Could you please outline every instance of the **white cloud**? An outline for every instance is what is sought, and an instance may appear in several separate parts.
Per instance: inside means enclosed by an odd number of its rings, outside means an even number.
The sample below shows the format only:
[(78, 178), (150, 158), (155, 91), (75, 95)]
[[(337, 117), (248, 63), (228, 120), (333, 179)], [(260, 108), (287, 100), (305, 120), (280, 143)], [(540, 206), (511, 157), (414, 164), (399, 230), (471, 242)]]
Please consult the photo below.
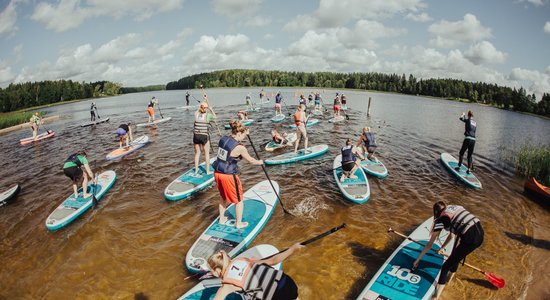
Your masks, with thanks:
[(255, 16), (255, 17), (248, 19), (244, 24), (245, 26), (250, 27), (264, 27), (272, 23), (272, 19), (271, 17)]
[(12, 0), (0, 14), (0, 35), (2, 35), (6, 34), (6, 35), (14, 33), (17, 29), (16, 23), (17, 19), (16, 4), (16, 0)]
[(89, 9), (84, 9), (79, 7), (80, 1), (78, 0), (62, 0), (55, 6), (41, 1), (36, 7), (30, 19), (46, 24), (46, 28), (60, 32), (63, 31), (78, 27), (85, 19), (93, 16), (93, 11)]
[(534, 92), (536, 94), (540, 97), (544, 93), (548, 93), (550, 90), (550, 75), (542, 73), (538, 71), (534, 70), (528, 70), (520, 68), (513, 68), (508, 79), (518, 81), (523, 87), (527, 86), (526, 90), (530, 93)]
[(15, 58), (15, 63), (17, 63), (21, 61), (23, 57), (23, 46), (24, 45), (20, 44), (16, 46), (15, 46), (13, 50), (13, 51)]
[(266, 33), (268, 34), (265, 34), (263, 38), (266, 40), (270, 40), (274, 38), (274, 35), (270, 33)]
[(14, 80), (16, 76), (13, 72), (11, 68), (6, 62), (2, 61), (0, 61), (0, 85), (3, 86), (7, 85), (12, 82)]
[(550, 74), (550, 67), (549, 65), (546, 69), (546, 73), (549, 74)]
[(451, 48), (456, 47), (465, 43), (478, 41), (492, 37), (490, 28), (485, 28), (473, 14), (466, 14), (462, 20), (454, 22), (450, 22), (445, 20), (433, 24), (429, 26), (428, 31), (437, 37), (434, 39), (430, 40), (431, 45), (441, 48)]
[(466, 58), (475, 64), (489, 63), (498, 64), (504, 63), (507, 57), (507, 54), (503, 52), (497, 50), (491, 43), (486, 41), (482, 41), (473, 45), (464, 53)]
[(418, 14), (409, 13), (404, 17), (407, 19), (417, 22), (427, 22), (432, 20), (432, 18), (426, 13), (425, 12)]
[(157, 49), (158, 54), (165, 57), (165, 60), (168, 56), (166, 55), (172, 55), (172, 53), (182, 46), (183, 43), (185, 39), (191, 35), (193, 31), (191, 28), (185, 28), (177, 35), (176, 39), (170, 41), (161, 46)]
[(96, 62), (116, 62), (125, 57), (126, 53), (131, 50), (139, 43), (141, 39), (141, 35), (134, 33), (130, 33), (123, 36), (118, 37), (100, 46), (94, 54), (93, 57)]
[(230, 18), (235, 18), (246, 15), (249, 15), (257, 11), (259, 7), (263, 0), (213, 0), (211, 3), (215, 13), (226, 16)]
[(536, 6), (540, 6), (544, 5), (544, 4), (543, 0), (520, 0), (520, 2), (527, 2), (532, 4)]
[(549, 33), (550, 35), (550, 21), (547, 21), (544, 26), (544, 32)]

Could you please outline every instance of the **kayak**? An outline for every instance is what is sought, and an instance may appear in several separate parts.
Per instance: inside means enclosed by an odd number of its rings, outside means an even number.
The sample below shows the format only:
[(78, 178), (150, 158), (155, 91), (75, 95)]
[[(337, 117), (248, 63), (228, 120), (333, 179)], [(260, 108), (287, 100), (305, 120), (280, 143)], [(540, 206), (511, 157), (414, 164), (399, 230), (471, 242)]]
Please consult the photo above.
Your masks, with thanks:
[(296, 152), (291, 152), (283, 154), (264, 160), (265, 165), (271, 165), (291, 163), (316, 157), (325, 153), (328, 151), (328, 145), (324, 144), (319, 144), (321, 145), (316, 145), (308, 148), (306, 153), (303, 149)]
[[(83, 198), (82, 195), (82, 188), (80, 188), (78, 198), (75, 199), (73, 193), (57, 207), (47, 218), (45, 223), (48, 230), (56, 230), (66, 226), (67, 225), (83, 213), (93, 205), (93, 197)], [(89, 192), (95, 194), (96, 199), (99, 201), (102, 197), (113, 185), (116, 179), (116, 173), (111, 170), (98, 174), (97, 184), (89, 183), (88, 188)]]
[[(307, 121), (306, 127), (310, 127), (319, 123), (321, 121), (318, 119), (311, 119)], [(292, 128), (296, 128), (296, 126), (297, 125), (293, 124), (288, 127)]]
[(266, 144), (265, 149), (266, 151), (271, 152), (277, 149), (283, 148), (293, 144), (296, 140), (297, 138), (297, 134), (295, 133), (289, 133), (286, 137), (286, 138), (288, 141), (288, 143), (284, 144), (279, 144), (273, 141), (273, 140)]
[[(257, 184), (244, 193), (243, 205), (244, 203), (243, 222), (249, 222), (247, 227), (240, 229), (235, 228), (235, 204), (229, 205), (225, 214), (230, 220), (224, 224), (219, 224), (219, 215), (210, 225), (195, 242), (187, 253), (185, 260), (186, 268), (193, 273), (204, 272), (209, 269), (207, 263), (207, 258), (220, 250), (226, 251), (229, 256), (233, 257), (242, 251), (247, 247), (263, 228), (271, 216), (277, 204), (277, 197), (272, 188), (268, 180), (257, 183)], [(279, 186), (277, 182), (273, 181), (272, 182), (278, 194), (279, 192)]]
[(275, 115), (272, 119), (271, 117), (271, 121), (274, 123), (277, 123), (282, 121), (286, 118), (284, 114), (279, 114)]
[[(376, 157), (375, 156), (372, 160), (366, 159), (366, 155), (364, 160), (361, 161), (361, 166), (366, 173), (373, 176), (380, 178), (384, 178), (388, 176), (388, 171), (384, 164)], [(359, 148), (359, 152), (363, 153), (362, 148)]]
[[(221, 278), (212, 277), (207, 279), (202, 280), (178, 299), (179, 300), (202, 300), (213, 299), (217, 291), (221, 285)], [(276, 254), (279, 252), (277, 248), (271, 245), (266, 244), (262, 244), (253, 247), (240, 254), (235, 258), (247, 258), (256, 259), (265, 258)], [(225, 299), (229, 300), (234, 299), (243, 299), (240, 294), (229, 294)], [(282, 264), (280, 263), (272, 267), (278, 270), (282, 269)]]
[(345, 120), (345, 116), (339, 115), (341, 116), (337, 116), (332, 118), (328, 120), (329, 122), (334, 123), (341, 122)]
[(15, 184), (8, 189), (1, 193), (0, 194), (0, 207), (1, 207), (10, 203), (15, 199), (21, 188), (18, 184)]
[(32, 143), (36, 141), (42, 140), (47, 138), (55, 136), (55, 132), (53, 131), (47, 131), (47, 132), (37, 135), (37, 136), (36, 140), (32, 139), (34, 138), (32, 137), (25, 138), (20, 140), (21, 145), (26, 145)]
[(194, 194), (212, 185), (214, 181), (214, 171), (212, 164), (216, 159), (215, 157), (210, 159), (210, 170), (211, 174), (207, 175), (206, 172), (206, 166), (205, 161), (199, 165), (199, 170), (197, 175), (195, 175), (195, 169), (194, 167), (189, 170), (181, 175), (169, 184), (164, 191), (164, 195), (166, 199), (174, 201), (183, 199), (189, 197)]
[(468, 167), (462, 165), (459, 171), (455, 170), (458, 165), (458, 160), (451, 155), (447, 153), (442, 153), (440, 157), (441, 161), (447, 168), (452, 173), (456, 176), (463, 182), (470, 187), (475, 188), (481, 188), (482, 186), (481, 182), (474, 176), (471, 171), (470, 174), (466, 173)]
[(344, 178), (344, 182), (339, 181), (342, 174), (342, 169), (341, 165), (342, 155), (340, 154), (335, 157), (333, 164), (333, 172), (337, 185), (344, 197), (348, 200), (355, 203), (360, 204), (364, 203), (368, 201), (370, 197), (370, 189), (368, 181), (365, 173), (362, 168), (358, 168), (354, 174), (357, 178), (354, 179), (350, 178)]
[(94, 125), (106, 122), (110, 121), (109, 120), (109, 118), (104, 118), (106, 119), (101, 119), (94, 121), (89, 122), (87, 123), (81, 124), (81, 127), (85, 127)]
[(166, 117), (168, 118), (163, 118), (154, 120), (153, 122), (142, 123), (135, 125), (138, 127), (152, 126), (156, 125), (160, 123), (166, 122), (172, 119), (170, 118), (172, 117)]
[[(249, 119), (241, 121), (244, 126), (248, 126), (254, 122), (254, 119)], [(226, 129), (231, 129), (230, 125), (229, 124), (225, 124), (224, 127)]]
[[(425, 254), (420, 262), (417, 270), (413, 272), (410, 269), (416, 259), (424, 247), (407, 239), (401, 243), (373, 277), (359, 296), (358, 300), (401, 299), (431, 299), (445, 258), (435, 252), (441, 248), (441, 244), (449, 233), (446, 231), (442, 231), (439, 237), (434, 243), (432, 247), (435, 250), (430, 250)], [(427, 244), (430, 237), (430, 233), (433, 223), (433, 217), (430, 217), (410, 234), (409, 238), (416, 240), (423, 244)], [(450, 253), (454, 243), (451, 241), (445, 248), (445, 253)]]
[(148, 136), (144, 135), (145, 136), (141, 136), (133, 141), (129, 144), (131, 146), (127, 147), (119, 148), (109, 153), (106, 157), (107, 160), (112, 160), (120, 158), (129, 154), (137, 150), (146, 145), (149, 141), (149, 140)]
[(550, 187), (545, 186), (538, 182), (534, 177), (530, 177), (525, 183), (524, 187), (525, 191), (534, 193), (542, 199), (544, 199), (550, 201)]

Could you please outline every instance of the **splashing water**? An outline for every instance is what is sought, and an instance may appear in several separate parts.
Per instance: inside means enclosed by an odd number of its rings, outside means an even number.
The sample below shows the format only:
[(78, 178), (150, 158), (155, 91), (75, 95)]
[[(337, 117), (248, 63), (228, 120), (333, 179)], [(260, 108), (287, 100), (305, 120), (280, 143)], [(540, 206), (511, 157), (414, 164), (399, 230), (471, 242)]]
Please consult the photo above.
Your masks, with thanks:
[(305, 198), (296, 205), (291, 211), (292, 215), (304, 217), (311, 219), (317, 219), (320, 210), (326, 210), (330, 207), (323, 202), (322, 202), (313, 196), (310, 196)]

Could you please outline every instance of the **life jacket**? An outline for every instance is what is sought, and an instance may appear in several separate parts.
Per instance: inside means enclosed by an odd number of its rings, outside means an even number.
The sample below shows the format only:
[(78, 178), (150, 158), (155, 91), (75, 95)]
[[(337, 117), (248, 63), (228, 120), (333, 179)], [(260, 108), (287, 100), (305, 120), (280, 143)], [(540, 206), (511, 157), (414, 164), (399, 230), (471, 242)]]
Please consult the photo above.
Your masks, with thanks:
[(233, 260), (227, 268), (227, 271), (222, 276), (222, 284), (232, 284), (238, 287), (242, 288), (242, 292), (247, 300), (258, 299), (267, 300), (271, 300), (283, 275), (283, 271), (275, 269), (265, 264), (254, 264), (251, 260), (244, 258), (238, 258)]
[(466, 119), (465, 121), (464, 119), (465, 125), (465, 131), (464, 135), (465, 135), (467, 139), (469, 137), (475, 139), (476, 128), (477, 124), (473, 119)]
[(275, 102), (277, 103), (281, 103), (282, 99), (282, 96), (279, 94), (277, 94), (275, 98)]
[(366, 147), (376, 147), (377, 145), (376, 146), (375, 136), (373, 132), (365, 132), (363, 133), (364, 139), (364, 143)]
[(301, 113), (302, 112), (298, 112), (298, 111), (294, 113), (294, 117), (295, 125), (298, 126), (299, 126), (301, 122), (302, 124)]
[(233, 149), (240, 144), (237, 140), (230, 136), (225, 136), (220, 139), (218, 146), (217, 160), (213, 163), (213, 167), (215, 171), (226, 174), (238, 174), (238, 159), (230, 155)]
[(81, 167), (83, 165), (78, 156), (82, 156), (80, 155), (76, 153), (75, 153), (71, 155), (66, 159), (65, 163), (70, 162), (74, 163), (75, 164), (79, 167)]
[(122, 124), (117, 128), (121, 128), (123, 129), (127, 132), (129, 132), (129, 128), (127, 124)]
[(208, 135), (208, 126), (207, 119), (208, 113), (200, 113), (198, 110), (195, 114), (194, 129), (194, 134), (203, 135)]
[(320, 101), (321, 99), (320, 95), (319, 94), (315, 94), (315, 100), (318, 101), (316, 100)]
[(342, 160), (341, 159), (342, 164), (346, 164), (352, 162), (354, 162), (356, 159), (355, 155), (352, 150), (353, 150), (353, 145), (348, 145), (341, 148)]
[(306, 104), (306, 99), (301, 97), (299, 100), (299, 103), (302, 104)]
[(313, 100), (313, 95), (310, 94), (308, 97), (308, 100), (311, 101)]
[(450, 218), (451, 222), (450, 230), (451, 232), (460, 236), (466, 233), (469, 228), (474, 225), (478, 222), (480, 222), (478, 218), (466, 210), (462, 206), (454, 205), (448, 205), (439, 217), (445, 216)]

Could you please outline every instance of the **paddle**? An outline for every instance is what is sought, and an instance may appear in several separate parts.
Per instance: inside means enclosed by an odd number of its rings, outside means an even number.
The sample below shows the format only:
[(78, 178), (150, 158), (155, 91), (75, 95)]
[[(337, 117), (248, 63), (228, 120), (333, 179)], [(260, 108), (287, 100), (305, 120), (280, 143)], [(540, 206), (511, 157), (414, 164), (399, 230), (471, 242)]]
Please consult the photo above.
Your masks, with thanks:
[(161, 111), (160, 104), (161, 103), (157, 102), (157, 105), (159, 109), (159, 113), (160, 113), (162, 120), (164, 118), (162, 112)]
[[(496, 275), (489, 272), (483, 270), (467, 263), (463, 264), (485, 275), (488, 280), (489, 280), (491, 284), (498, 288), (503, 288), (505, 285), (505, 280)], [(394, 233), (415, 243), (422, 246), (426, 245), (421, 243), (420, 242), (394, 230), (390, 227), (387, 231)], [(444, 253), (443, 255), (448, 258), (448, 255)], [(435, 249), (431, 249), (434, 250), (435, 252)]]
[[(208, 99), (206, 92), (205, 92), (202, 84), (201, 83), (200, 87), (203, 93), (203, 96), (205, 100), (208, 105), (209, 108), (214, 114), (212, 106), (209, 104)], [(220, 137), (222, 136), (221, 132), (218, 125), (217, 120), (218, 119), (214, 118), (214, 121), (218, 132)]]
[[(278, 200), (282, 207), (284, 212), (288, 214), (292, 215), (291, 213), (287, 211), (278, 193), (273, 185), (273, 184), (268, 174), (264, 164), (261, 164), (262, 168), (273, 190), (276, 195)], [(250, 135), (247, 135), (247, 136), (252, 148), (256, 155), (257, 159), (261, 159), (251, 139)]]
[[(96, 190), (97, 182), (98, 175), (97, 170), (96, 171), (92, 193), (92, 198), (93, 206), (94, 210), (97, 206), (98, 204), (98, 201), (95, 194), (96, 194)], [(94, 169), (96, 169), (96, 161), (94, 161)]]

